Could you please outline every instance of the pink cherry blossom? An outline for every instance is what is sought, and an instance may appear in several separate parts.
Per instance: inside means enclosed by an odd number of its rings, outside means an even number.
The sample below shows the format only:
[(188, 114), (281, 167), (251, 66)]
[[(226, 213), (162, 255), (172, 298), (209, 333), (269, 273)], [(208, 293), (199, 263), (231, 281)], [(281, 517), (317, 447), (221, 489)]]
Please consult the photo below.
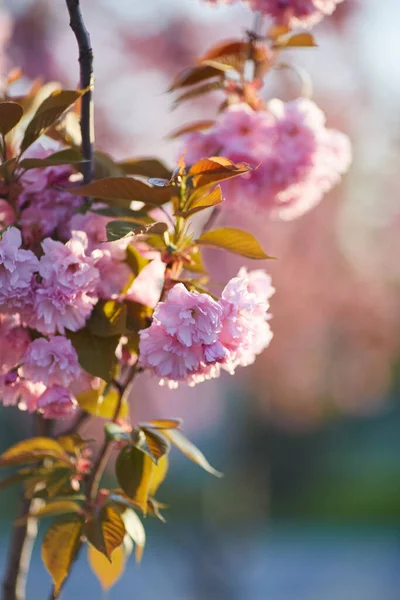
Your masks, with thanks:
[(37, 404), (37, 409), (42, 413), (45, 418), (58, 419), (65, 419), (71, 417), (77, 409), (78, 404), (71, 391), (66, 388), (59, 385), (54, 385), (48, 388), (38, 399)]
[(34, 315), (30, 325), (45, 334), (65, 333), (65, 329), (76, 331), (84, 325), (98, 299), (96, 293), (96, 289), (99, 283), (99, 272), (94, 266), (93, 258), (86, 256), (87, 238), (85, 232), (74, 232), (73, 237), (66, 245), (48, 238), (43, 241), (42, 246), (44, 253), (40, 260), (39, 269), (41, 280), (35, 287)]
[(217, 340), (218, 334), (222, 326), (221, 322), (222, 310), (218, 303), (212, 299), (209, 295), (189, 292), (183, 284), (179, 283), (171, 289), (165, 302), (160, 302), (157, 307), (154, 313), (154, 319), (160, 322), (167, 333), (175, 336), (183, 344), (189, 348), (196, 344), (214, 344)]
[(201, 368), (202, 356), (202, 349), (200, 346), (188, 347), (183, 344), (175, 337), (168, 334), (159, 322), (154, 321), (150, 327), (140, 332), (140, 363), (142, 367), (148, 369), (156, 375), (164, 383), (166, 379), (171, 387), (175, 387), (176, 382), (186, 380)]
[[(292, 27), (304, 27), (309, 28), (320, 22), (324, 16), (331, 15), (342, 0), (243, 0), (252, 10), (259, 11), (264, 14), (273, 18), (278, 25), (286, 25)], [(211, 4), (233, 4), (238, 0), (205, 0)]]
[(20, 231), (14, 227), (12, 227), (3, 232), (0, 242), (0, 311), (5, 312), (20, 309), (25, 309), (32, 301), (32, 287), (33, 275), (38, 269), (38, 260), (34, 254), (29, 250), (21, 249), (22, 240)]
[(27, 330), (20, 326), (20, 320), (17, 315), (0, 315), (0, 374), (4, 374), (18, 366), (26, 350), (30, 343), (30, 337)]
[(260, 212), (266, 212), (274, 219), (290, 220), (301, 216), (319, 203), (325, 193), (340, 181), (341, 175), (347, 171), (351, 161), (351, 149), (348, 137), (338, 131), (325, 128), (325, 114), (310, 100), (301, 98), (287, 103), (275, 99), (270, 101), (265, 110), (255, 111), (246, 104), (234, 104), (220, 114), (215, 125), (207, 131), (195, 132), (186, 136), (185, 146), (187, 150), (186, 159), (189, 164), (218, 151), (235, 162), (245, 162), (256, 169), (240, 177), (227, 181), (222, 186), (226, 200), (221, 210), (242, 209), (251, 206), (251, 213), (256, 215)]
[(34, 383), (28, 380), (19, 377), (17, 371), (12, 371), (0, 377), (0, 401), (5, 406), (12, 406), (17, 405), (22, 410), (26, 410), (30, 412), (36, 411), (38, 398), (42, 395), (46, 388), (43, 383)]
[[(82, 198), (63, 190), (70, 185), (69, 181), (72, 171), (70, 167), (65, 165), (59, 165), (43, 168), (37, 168), (26, 171), (21, 177), (22, 191), (18, 199), (18, 206), (21, 212), (20, 221), (24, 242), (28, 245), (38, 244), (44, 237), (57, 234), (62, 236), (63, 231), (74, 213), (82, 205)], [(24, 158), (45, 158), (51, 154), (62, 149), (60, 144), (48, 140), (47, 147), (51, 144), (51, 148), (45, 148), (41, 142), (37, 142), (24, 154)]]
[(23, 358), (23, 362), (22, 373), (24, 377), (35, 382), (42, 382), (48, 386), (58, 384), (66, 387), (80, 376), (80, 368), (76, 352), (72, 345), (71, 341), (62, 336), (55, 336), (48, 340), (44, 338), (38, 338), (31, 343)]

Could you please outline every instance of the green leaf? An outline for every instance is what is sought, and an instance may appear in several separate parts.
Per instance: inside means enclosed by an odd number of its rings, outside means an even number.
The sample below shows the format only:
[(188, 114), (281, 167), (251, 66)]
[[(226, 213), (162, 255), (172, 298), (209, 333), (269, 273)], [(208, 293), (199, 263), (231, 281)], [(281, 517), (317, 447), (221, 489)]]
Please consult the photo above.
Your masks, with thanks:
[(85, 534), (89, 542), (100, 552), (110, 560), (114, 550), (122, 544), (125, 534), (125, 527), (119, 513), (109, 505), (105, 505), (101, 509), (98, 515), (93, 516), (85, 525)]
[(212, 467), (207, 460), (202, 452), (180, 432), (176, 430), (169, 429), (164, 431), (165, 436), (169, 439), (171, 443), (177, 447), (185, 456), (197, 464), (206, 471), (217, 477), (222, 477), (223, 475)]
[(93, 334), (87, 327), (76, 332), (67, 331), (67, 336), (71, 341), (78, 355), (79, 362), (83, 369), (92, 375), (102, 378), (105, 381), (110, 382), (113, 376), (113, 371), (117, 361), (115, 352), (119, 342), (120, 336), (118, 335), (106, 337), (101, 337)]
[(147, 204), (160, 205), (170, 200), (171, 194), (171, 187), (151, 187), (139, 180), (128, 177), (112, 177), (104, 179), (100, 179), (78, 188), (65, 190), (73, 194), (80, 195), (108, 200), (124, 200), (129, 202), (136, 201), (141, 201)]
[(145, 515), (147, 510), (147, 501), (149, 494), (153, 472), (155, 466), (148, 454), (133, 446), (126, 446), (121, 451), (116, 462), (116, 474), (119, 484), (127, 496), (138, 505)]
[(207, 189), (201, 188), (194, 191), (189, 198), (182, 211), (176, 212), (174, 216), (181, 216), (186, 218), (196, 213), (212, 207), (214, 207), (224, 202), (224, 199), (222, 195), (221, 189), (218, 185), (210, 193)]
[(9, 101), (4, 102), (0, 102), (0, 133), (4, 136), (15, 127), (23, 116), (23, 107), (19, 104), (15, 102)]
[(254, 259), (266, 259), (271, 258), (264, 251), (259, 243), (253, 235), (240, 229), (228, 228), (225, 227), (205, 232), (196, 240), (197, 244), (215, 247), (226, 250), (239, 255)]
[(128, 159), (118, 163), (120, 168), (128, 175), (133, 175), (151, 178), (158, 178), (170, 180), (172, 173), (162, 162), (157, 159), (149, 158), (138, 158), (136, 159)]
[(78, 98), (89, 90), (55, 90), (49, 97), (44, 100), (37, 110), (27, 127), (21, 145), (21, 153), (23, 153), (28, 147), (32, 145), (34, 141), (47, 131), (63, 114), (66, 110), (72, 106)]
[(72, 514), (70, 513), (80, 514), (82, 510), (81, 506), (77, 503), (71, 500), (54, 500), (54, 501), (47, 503), (32, 514), (27, 516), (33, 516), (37, 518), (41, 518), (45, 517), (58, 515), (63, 514)]
[[(118, 392), (112, 386), (109, 390), (105, 384), (99, 389), (93, 389), (80, 393), (76, 397), (80, 407), (87, 412), (95, 416), (107, 419), (114, 419), (116, 411), (120, 401)], [(129, 406), (125, 398), (122, 403), (118, 417), (121, 418), (127, 418), (129, 411)]]
[(146, 541), (146, 536), (144, 528), (142, 523), (138, 516), (133, 509), (128, 508), (123, 512), (122, 517), (125, 527), (127, 533), (136, 545), (136, 549), (135, 553), (137, 562), (140, 562), (142, 556)]
[(139, 427), (143, 432), (145, 436), (147, 446), (151, 455), (154, 459), (157, 464), (160, 458), (169, 453), (171, 445), (168, 439), (161, 433), (155, 429), (144, 426)]
[(127, 310), (125, 304), (112, 300), (106, 301), (99, 301), (96, 305), (87, 323), (87, 327), (90, 331), (93, 334), (100, 337), (107, 337), (121, 335), (126, 331), (126, 316)]
[(127, 246), (127, 256), (126, 260), (134, 275), (138, 275), (141, 271), (150, 261), (143, 256), (138, 250), (131, 245)]
[(133, 236), (142, 233), (146, 231), (146, 225), (136, 223), (129, 220), (115, 220), (110, 222), (106, 224), (107, 240), (108, 242), (116, 241), (125, 237), (129, 236)]
[(99, 581), (104, 591), (109, 590), (121, 577), (125, 571), (126, 558), (123, 546), (120, 546), (113, 551), (110, 561), (100, 552), (93, 546), (89, 544), (88, 547), (88, 561), (91, 569)]
[(54, 521), (45, 534), (42, 545), (42, 559), (53, 580), (55, 596), (57, 596), (75, 558), (78, 549), (80, 545), (80, 539), (83, 527), (83, 522), (82, 518), (76, 515), (61, 517)]
[(110, 422), (105, 425), (105, 434), (107, 439), (118, 442), (123, 441), (131, 441), (131, 434), (126, 431), (119, 425), (112, 422)]
[(79, 453), (81, 449), (87, 446), (89, 440), (85, 440), (78, 434), (73, 434), (69, 435), (65, 435), (57, 436), (56, 441), (63, 447), (65, 451), (71, 454), (75, 454)]
[(0, 466), (8, 466), (19, 465), (37, 462), (38, 460), (46, 458), (52, 458), (70, 464), (70, 460), (68, 456), (61, 445), (53, 439), (44, 437), (34, 437), (17, 443), (3, 453), (0, 457)]
[(43, 168), (52, 166), (65, 165), (81, 164), (86, 161), (83, 161), (81, 152), (78, 150), (73, 148), (69, 148), (55, 153), (45, 158), (27, 158), (20, 161), (19, 166), (20, 167), (26, 170), (37, 168)]

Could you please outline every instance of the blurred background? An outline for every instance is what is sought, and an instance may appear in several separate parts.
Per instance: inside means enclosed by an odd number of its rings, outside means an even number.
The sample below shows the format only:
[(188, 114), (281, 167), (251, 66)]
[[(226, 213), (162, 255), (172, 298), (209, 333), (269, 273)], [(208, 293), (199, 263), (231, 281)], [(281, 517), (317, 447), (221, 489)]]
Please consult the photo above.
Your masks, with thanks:
[[(132, 398), (133, 419), (167, 416), (184, 417), (185, 431), (226, 476), (217, 481), (174, 453), (169, 476), (158, 496), (169, 505), (166, 524), (147, 520), (148, 542), (140, 567), (131, 559), (124, 577), (109, 593), (109, 598), (152, 600), (160, 595), (166, 600), (398, 600), (400, 596), (400, 300), (399, 291), (400, 275), (400, 78), (398, 74), (400, 1), (344, 0), (334, 14), (314, 30), (319, 48), (291, 51), (290, 60), (308, 71), (313, 81), (314, 99), (327, 114), (328, 125), (346, 132), (353, 142), (354, 160), (351, 171), (314, 211), (293, 222), (249, 222), (246, 227), (259, 237), (268, 253), (280, 259), (267, 264), (277, 291), (272, 300), (274, 342), (252, 367), (195, 388), (170, 392), (143, 378)], [(80, 0), (95, 51), (97, 146), (117, 158), (158, 155), (173, 167), (180, 145), (167, 140), (168, 133), (189, 120), (214, 117), (219, 93), (171, 111), (172, 99), (166, 92), (173, 77), (214, 41), (239, 35), (252, 25), (252, 14), (242, 6), (212, 8), (200, 0)], [(21, 66), (28, 81), (38, 76), (74, 87), (78, 82), (75, 41), (70, 30), (63, 0), (5, 0), (0, 10), (0, 72), (4, 74), (12, 66)], [(65, 591), (65, 598), (102, 598), (101, 588), (82, 557)], [(1, 409), (1, 451), (27, 433), (30, 419), (9, 409)], [(300, 94), (298, 81), (289, 73), (277, 72), (267, 78), (263, 96), (290, 99)], [(1, 493), (0, 498), (1, 529), (0, 572), (4, 566), (7, 536), (16, 510), (17, 492)], [(44, 600), (51, 584), (42, 564), (37, 544), (28, 586), (28, 600)], [(222, 281), (235, 274), (241, 262), (215, 254), (209, 254), (215, 279)]]

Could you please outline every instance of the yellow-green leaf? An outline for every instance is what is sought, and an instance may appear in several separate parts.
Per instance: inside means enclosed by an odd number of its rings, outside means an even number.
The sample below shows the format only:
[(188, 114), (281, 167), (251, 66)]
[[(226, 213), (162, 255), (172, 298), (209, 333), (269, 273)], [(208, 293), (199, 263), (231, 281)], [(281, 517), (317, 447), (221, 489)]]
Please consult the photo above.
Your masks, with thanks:
[(70, 460), (63, 448), (58, 442), (50, 438), (42, 437), (35, 437), (17, 443), (3, 453), (0, 457), (0, 466), (8, 466), (32, 463), (45, 458), (53, 458), (63, 462), (70, 463)]
[(45, 99), (39, 107), (27, 127), (21, 145), (21, 152), (23, 152), (39, 137), (43, 134), (61, 117), (63, 113), (75, 103), (75, 101), (89, 90), (54, 90), (49, 97)]
[(94, 515), (85, 525), (85, 534), (89, 542), (100, 552), (110, 560), (114, 550), (122, 544), (125, 534), (125, 526), (118, 511), (108, 505), (103, 506), (98, 515)]
[(120, 546), (113, 551), (110, 561), (100, 552), (93, 546), (89, 544), (88, 547), (88, 559), (91, 569), (98, 579), (104, 591), (105, 590), (109, 590), (121, 577), (125, 570), (126, 558), (124, 550), (122, 546)]
[(0, 134), (5, 135), (15, 127), (23, 116), (23, 109), (21, 105), (15, 102), (9, 101), (5, 102), (0, 102)]
[(35, 512), (33, 516), (40, 518), (44, 517), (70, 513), (76, 513), (78, 514), (82, 512), (81, 506), (77, 503), (73, 501), (69, 500), (55, 500), (46, 504)]
[(45, 534), (42, 545), (42, 559), (46, 567), (52, 578), (56, 595), (58, 594), (72, 564), (79, 546), (83, 527), (83, 522), (82, 518), (76, 515), (61, 517), (54, 521)]
[(197, 244), (215, 247), (222, 249), (253, 259), (264, 259), (271, 258), (266, 254), (257, 240), (253, 235), (240, 229), (226, 227), (204, 232), (196, 241)]
[(158, 462), (158, 463), (153, 469), (151, 484), (149, 494), (152, 498), (156, 493), (159, 487), (164, 480), (166, 476), (168, 470), (169, 464), (168, 455), (163, 455)]
[(177, 430), (172, 430), (164, 430), (164, 433), (169, 440), (187, 457), (209, 473), (218, 477), (222, 477), (222, 474), (212, 467), (202, 452), (180, 432)]
[(94, 376), (99, 377), (108, 382), (113, 378), (113, 370), (117, 361), (115, 352), (119, 342), (120, 336), (116, 335), (105, 337), (94, 335), (87, 327), (76, 332), (68, 332), (67, 336), (71, 341), (77, 353), (80, 365), (89, 373)]
[(157, 429), (179, 429), (183, 423), (183, 419), (153, 419), (148, 422), (142, 423), (141, 422), (141, 426), (145, 427), (149, 427)]
[[(116, 389), (112, 387), (108, 389), (104, 383), (98, 390), (94, 389), (83, 392), (77, 396), (77, 400), (81, 408), (85, 411), (95, 416), (107, 419), (114, 419), (119, 402), (119, 394)], [(127, 417), (129, 412), (129, 406), (126, 400), (123, 400), (118, 417), (122, 419)]]
[(153, 471), (155, 466), (148, 454), (133, 446), (126, 446), (121, 451), (116, 462), (116, 475), (119, 483), (126, 495), (140, 507), (144, 514), (146, 514), (147, 508), (147, 500), (149, 495), (152, 479)]
[(214, 207), (224, 202), (224, 199), (222, 195), (221, 188), (218, 186), (210, 191), (199, 188), (193, 192), (193, 193), (189, 198), (183, 210), (175, 213), (176, 216), (181, 216), (186, 218), (196, 213), (212, 207)]
[(141, 426), (141, 429), (145, 435), (147, 446), (150, 452), (150, 453), (157, 464), (160, 458), (168, 453), (170, 449), (170, 443), (168, 439), (159, 431), (155, 429), (149, 428), (145, 426)]
[(129, 202), (136, 201), (141, 201), (148, 204), (160, 205), (170, 200), (171, 194), (171, 187), (151, 187), (142, 181), (128, 177), (109, 177), (111, 178), (100, 179), (78, 188), (68, 189), (69, 193), (108, 200), (124, 200)]
[(96, 305), (87, 323), (87, 327), (94, 335), (102, 337), (108, 337), (118, 335), (122, 335), (126, 330), (126, 316), (127, 310), (125, 304), (112, 300), (106, 301), (99, 301)]

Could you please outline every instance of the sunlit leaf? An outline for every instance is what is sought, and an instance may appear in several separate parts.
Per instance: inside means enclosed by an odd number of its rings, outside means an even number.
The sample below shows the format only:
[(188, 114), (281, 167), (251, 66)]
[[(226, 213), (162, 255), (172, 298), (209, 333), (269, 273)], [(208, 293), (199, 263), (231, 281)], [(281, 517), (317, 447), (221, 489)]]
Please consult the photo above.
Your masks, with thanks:
[(127, 246), (127, 262), (133, 273), (136, 277), (140, 272), (150, 261), (143, 256), (138, 250), (131, 245)]
[(0, 102), (0, 134), (5, 135), (15, 127), (23, 116), (23, 109), (21, 105), (15, 102), (9, 101), (5, 102)]
[(153, 468), (151, 484), (149, 494), (151, 497), (155, 496), (159, 487), (164, 480), (168, 471), (169, 463), (168, 457), (165, 453), (160, 459), (157, 465)]
[(125, 526), (118, 511), (108, 505), (104, 505), (97, 515), (96, 513), (85, 525), (85, 534), (89, 542), (100, 552), (110, 560), (114, 550), (122, 544), (125, 534)]
[(144, 427), (151, 427), (157, 429), (179, 429), (183, 423), (183, 419), (153, 419), (148, 422), (140, 424)]
[(128, 175), (133, 175), (151, 178), (158, 178), (170, 180), (172, 173), (160, 160), (151, 158), (138, 158), (134, 159), (128, 159), (118, 163), (121, 169)]
[(3, 453), (0, 457), (0, 466), (8, 466), (26, 464), (36, 462), (41, 459), (48, 458), (53, 458), (69, 464), (70, 460), (63, 448), (58, 442), (50, 438), (42, 437), (34, 437), (17, 443)]
[(181, 73), (176, 77), (169, 90), (170, 92), (180, 88), (195, 84), (213, 78), (221, 76), (221, 72), (217, 69), (213, 67), (200, 65), (193, 67), (187, 69)]
[[(93, 389), (77, 395), (77, 400), (81, 408), (92, 415), (108, 419), (114, 419), (116, 411), (120, 402), (119, 394), (116, 389), (112, 387), (109, 389), (104, 385), (98, 390)], [(119, 418), (125, 418), (128, 416), (129, 408), (127, 401), (124, 399), (120, 407)]]
[(80, 538), (82, 533), (83, 523), (82, 518), (76, 515), (68, 515), (70, 516), (61, 517), (54, 521), (45, 534), (42, 545), (42, 559), (53, 580), (55, 594), (57, 595), (67, 575), (76, 555), (80, 542)]
[(94, 335), (102, 337), (107, 337), (124, 334), (126, 327), (126, 307), (123, 303), (113, 300), (109, 300), (107, 301), (99, 301), (96, 305), (87, 323), (87, 327)]
[(148, 454), (133, 446), (126, 446), (121, 451), (116, 462), (116, 474), (119, 484), (128, 497), (134, 501), (142, 510), (146, 515), (147, 507), (147, 501), (149, 494), (153, 472), (155, 466)]
[(210, 128), (215, 124), (215, 120), (202, 120), (185, 125), (175, 130), (166, 137), (171, 140), (175, 139), (183, 135), (193, 132), (202, 131)]
[(218, 477), (222, 477), (222, 474), (213, 468), (207, 460), (202, 452), (180, 432), (177, 430), (170, 430), (164, 430), (164, 433), (172, 443), (174, 445), (188, 458), (197, 464), (209, 473)]
[(195, 190), (188, 200), (183, 210), (175, 213), (176, 216), (181, 216), (186, 218), (196, 213), (221, 204), (224, 200), (222, 195), (221, 188), (218, 186), (210, 191), (200, 188)]
[(205, 245), (223, 249), (253, 259), (264, 259), (271, 258), (264, 251), (259, 243), (253, 235), (240, 229), (230, 228), (221, 228), (205, 232), (196, 240), (197, 244)]
[(247, 163), (240, 163), (236, 164), (226, 158), (213, 156), (214, 157), (202, 159), (190, 167), (188, 174), (192, 179), (193, 186), (199, 188), (241, 175), (250, 171), (253, 170)]
[(87, 327), (76, 332), (68, 332), (67, 336), (71, 341), (77, 353), (80, 365), (90, 374), (101, 378), (106, 381), (111, 381), (113, 374), (113, 370), (117, 361), (115, 353), (120, 337), (119, 335), (106, 337), (101, 337), (93, 334)]
[(69, 435), (63, 435), (56, 438), (58, 443), (63, 447), (65, 451), (71, 454), (75, 454), (87, 445), (87, 440), (85, 440), (78, 434), (73, 434)]
[(154, 498), (149, 497), (148, 502), (148, 514), (157, 518), (163, 522), (163, 523), (167, 523), (165, 517), (161, 514), (160, 509), (162, 508), (166, 508), (166, 505), (160, 503)]
[(78, 514), (82, 512), (81, 506), (77, 503), (73, 501), (67, 500), (55, 500), (48, 503), (34, 512), (34, 516), (38, 518), (63, 514), (74, 513)]
[(126, 558), (122, 545), (114, 550), (111, 556), (111, 562), (100, 552), (93, 546), (89, 544), (88, 547), (88, 561), (91, 569), (98, 579), (104, 591), (105, 590), (109, 590), (121, 577), (125, 570)]
[(76, 100), (82, 96), (87, 90), (57, 90), (52, 92), (50, 96), (44, 100), (37, 110), (27, 127), (21, 145), (21, 152), (23, 152), (39, 137), (43, 134), (61, 117), (64, 112), (74, 104)]
[(145, 531), (142, 523), (135, 511), (129, 508), (128, 508), (121, 515), (125, 525), (126, 532), (134, 542), (136, 546), (135, 553), (137, 562), (140, 562), (142, 557), (143, 551), (145, 546), (146, 538)]
[(78, 188), (68, 189), (69, 193), (108, 200), (123, 200), (131, 202), (134, 201), (140, 201), (149, 204), (160, 205), (170, 200), (171, 194), (170, 188), (151, 187), (142, 181), (128, 177), (112, 177), (104, 179), (100, 179)]
[(168, 439), (159, 431), (141, 425), (141, 429), (145, 436), (148, 449), (150, 453), (157, 463), (161, 457), (168, 453), (171, 445)]
[(290, 48), (297, 47), (316, 47), (317, 45), (313, 36), (309, 33), (301, 33), (295, 34), (289, 37), (282, 37), (275, 41), (275, 45), (280, 49)]

